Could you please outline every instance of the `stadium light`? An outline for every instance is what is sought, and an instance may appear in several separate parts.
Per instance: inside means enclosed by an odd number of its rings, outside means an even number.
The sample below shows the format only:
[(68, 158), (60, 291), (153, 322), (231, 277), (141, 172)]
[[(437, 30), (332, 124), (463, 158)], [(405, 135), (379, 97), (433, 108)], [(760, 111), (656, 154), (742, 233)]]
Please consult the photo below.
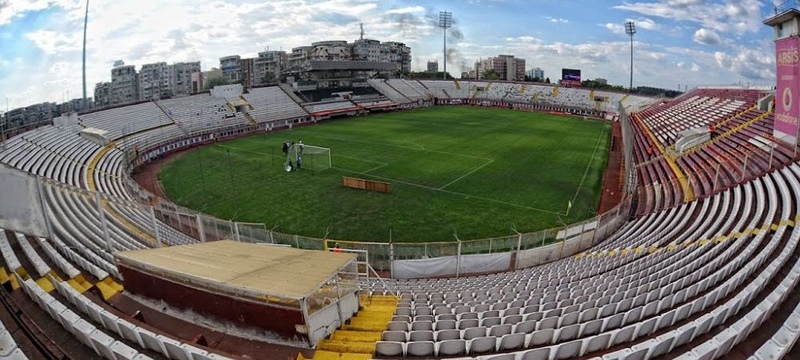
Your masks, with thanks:
[(443, 29), (444, 46), (443, 49), (444, 70), (443, 79), (446, 80), (447, 72), (447, 58), (446, 37), (447, 29), (452, 26), (452, 16), (451, 12), (439, 12), (439, 27)]
[(635, 22), (631, 21), (627, 21), (625, 24), (625, 30), (626, 34), (630, 36), (630, 78), (629, 91), (633, 91), (633, 37), (636, 32)]
[(87, 100), (87, 93), (86, 70), (86, 44), (87, 30), (88, 18), (89, 4), (89, 0), (87, 0), (86, 3), (85, 15), (84, 24), (83, 43), (82, 66), (83, 94), (81, 110), (85, 111), (88, 107)]

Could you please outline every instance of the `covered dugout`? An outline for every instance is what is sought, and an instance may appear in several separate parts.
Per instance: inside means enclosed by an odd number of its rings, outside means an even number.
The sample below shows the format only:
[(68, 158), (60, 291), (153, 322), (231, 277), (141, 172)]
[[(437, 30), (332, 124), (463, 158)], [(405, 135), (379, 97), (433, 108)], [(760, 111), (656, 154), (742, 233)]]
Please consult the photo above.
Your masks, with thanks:
[(133, 294), (152, 299), (161, 300), (178, 309), (190, 310), (214, 320), (231, 323), (239, 327), (265, 329), (287, 339), (306, 339), (311, 346), (332, 332), (358, 311), (358, 277), (355, 254), (315, 251), (223, 240), (215, 242), (151, 249), (116, 252), (117, 265), (125, 280), (125, 290)]

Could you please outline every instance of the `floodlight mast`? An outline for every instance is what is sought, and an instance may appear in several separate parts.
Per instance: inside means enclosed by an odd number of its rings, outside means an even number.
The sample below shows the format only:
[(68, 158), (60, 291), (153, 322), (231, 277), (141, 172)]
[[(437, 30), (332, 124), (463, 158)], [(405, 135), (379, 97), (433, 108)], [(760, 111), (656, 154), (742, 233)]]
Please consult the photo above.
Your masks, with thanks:
[(633, 91), (633, 64), (634, 66), (633, 59), (633, 37), (636, 32), (635, 22), (631, 21), (627, 21), (625, 24), (625, 30), (626, 34), (630, 36), (630, 78), (629, 91)]
[(89, 0), (87, 0), (86, 5), (84, 23), (83, 45), (82, 64), (83, 95), (81, 109), (82, 111), (86, 111), (88, 108), (86, 73), (86, 46), (87, 30), (88, 18), (89, 4)]
[(452, 16), (451, 12), (445, 12), (439, 12), (439, 27), (443, 29), (443, 37), (444, 41), (443, 54), (444, 65), (443, 70), (444, 68), (443, 79), (446, 80), (447, 78), (447, 50), (446, 43), (447, 45), (446, 39), (447, 29), (452, 26)]

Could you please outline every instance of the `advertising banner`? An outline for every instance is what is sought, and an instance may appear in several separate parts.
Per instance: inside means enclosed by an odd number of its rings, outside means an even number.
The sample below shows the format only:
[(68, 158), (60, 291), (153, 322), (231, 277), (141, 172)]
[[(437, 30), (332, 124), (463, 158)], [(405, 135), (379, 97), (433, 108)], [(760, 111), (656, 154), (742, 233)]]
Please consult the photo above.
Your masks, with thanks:
[[(798, 129), (798, 118), (800, 118), (800, 78), (798, 72), (800, 65), (800, 56), (799, 49), (800, 37), (792, 36), (776, 40), (776, 60), (777, 68), (776, 75), (777, 84), (775, 98), (775, 118), (773, 136), (778, 139), (790, 145), (795, 145), (797, 141)], [(793, 98), (798, 95), (798, 99)]]

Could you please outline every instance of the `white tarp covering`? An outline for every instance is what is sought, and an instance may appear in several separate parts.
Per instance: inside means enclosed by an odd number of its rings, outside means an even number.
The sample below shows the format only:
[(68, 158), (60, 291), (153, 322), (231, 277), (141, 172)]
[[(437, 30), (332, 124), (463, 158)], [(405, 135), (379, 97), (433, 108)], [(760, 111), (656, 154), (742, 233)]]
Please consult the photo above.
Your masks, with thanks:
[(212, 97), (217, 98), (229, 99), (234, 98), (238, 98), (243, 92), (243, 88), (241, 84), (232, 84), (230, 85), (222, 85), (216, 86), (211, 89), (210, 93)]
[(0, 191), (0, 228), (40, 237), (49, 237), (37, 185), (37, 181), (33, 176), (3, 165), (0, 168), (0, 183), (2, 187)]
[(510, 269), (510, 261), (512, 252), (503, 252), (503, 253), (469, 255), (462, 255), (460, 262), (460, 273), (464, 274), (469, 273), (476, 273), (495, 272), (506, 271)]
[(516, 266), (519, 269), (535, 266), (554, 261), (560, 258), (563, 243), (559, 242), (553, 244), (521, 251), (518, 258)]
[(397, 260), (393, 261), (393, 277), (398, 279), (411, 278), (419, 278), (455, 274), (456, 270), (457, 260), (456, 256), (439, 257), (424, 259), (402, 260)]
[(505, 253), (465, 255), (462, 255), (459, 260), (457, 256), (450, 256), (425, 259), (403, 260), (395, 260), (393, 263), (393, 277), (398, 279), (405, 278), (417, 278), (443, 276), (454, 276), (457, 274), (496, 272), (509, 270), (512, 252), (503, 252)]
[(80, 135), (85, 138), (91, 141), (100, 146), (106, 146), (110, 141), (107, 135), (108, 132), (104, 130), (95, 128), (86, 128), (81, 130)]

